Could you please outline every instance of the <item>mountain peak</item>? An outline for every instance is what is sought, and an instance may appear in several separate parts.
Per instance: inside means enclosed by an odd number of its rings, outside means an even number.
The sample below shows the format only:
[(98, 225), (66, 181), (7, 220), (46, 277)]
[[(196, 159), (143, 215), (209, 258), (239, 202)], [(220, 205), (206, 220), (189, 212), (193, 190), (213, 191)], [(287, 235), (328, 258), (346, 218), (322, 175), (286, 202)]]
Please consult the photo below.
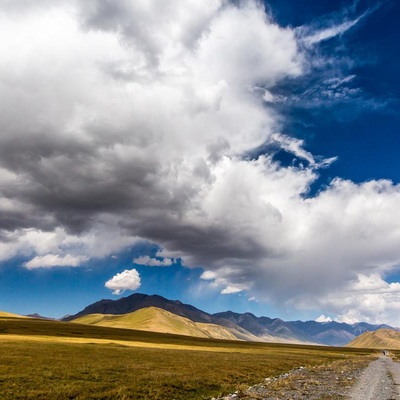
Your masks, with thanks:
[(32, 313), (34, 314), (29, 314), (25, 316), (27, 317), (39, 319), (50, 320), (54, 320), (54, 318), (46, 317), (41, 315), (37, 313)]
[(190, 305), (184, 304), (178, 300), (172, 301), (158, 295), (149, 295), (138, 293), (131, 294), (132, 295), (115, 300), (101, 300), (90, 305), (76, 314), (63, 319), (69, 321), (88, 314), (113, 314), (117, 315), (121, 314), (125, 314), (136, 311), (143, 308), (152, 307), (156, 307), (173, 313), (180, 316), (188, 318), (195, 322), (211, 322), (211, 315)]
[(316, 317), (315, 322), (324, 323), (332, 322), (332, 319), (331, 318), (326, 316), (323, 314), (322, 314), (317, 318)]

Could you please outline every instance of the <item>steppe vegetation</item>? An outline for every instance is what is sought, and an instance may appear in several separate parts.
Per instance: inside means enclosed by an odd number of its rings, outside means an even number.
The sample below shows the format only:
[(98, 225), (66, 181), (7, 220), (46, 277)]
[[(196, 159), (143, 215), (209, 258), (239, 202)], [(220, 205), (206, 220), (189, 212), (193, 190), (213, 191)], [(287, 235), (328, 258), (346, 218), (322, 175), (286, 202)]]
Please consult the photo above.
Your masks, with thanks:
[(123, 329), (101, 327), (54, 321), (0, 317), (0, 391), (2, 399), (124, 399), (144, 400), (173, 399), (179, 400), (204, 399), (232, 392), (237, 388), (262, 382), (265, 378), (276, 376), (302, 366), (308, 368), (331, 365), (335, 361), (356, 360), (372, 352), (360, 349), (338, 348), (298, 345), (290, 345), (206, 339)]

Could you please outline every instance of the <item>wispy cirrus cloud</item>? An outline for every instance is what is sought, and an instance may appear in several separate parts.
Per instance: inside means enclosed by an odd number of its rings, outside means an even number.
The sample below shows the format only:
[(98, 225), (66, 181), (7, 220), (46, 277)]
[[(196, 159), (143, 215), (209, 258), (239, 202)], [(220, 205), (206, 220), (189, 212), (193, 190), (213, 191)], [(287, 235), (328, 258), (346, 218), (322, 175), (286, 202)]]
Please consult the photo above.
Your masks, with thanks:
[(300, 27), (297, 31), (300, 38), (301, 43), (306, 47), (310, 47), (314, 46), (319, 43), (336, 37), (345, 33), (350, 29), (356, 25), (362, 19), (364, 15), (359, 17), (352, 20), (345, 21), (337, 24), (316, 30), (317, 29), (310, 29), (310, 27)]
[(328, 166), (337, 160), (337, 157), (332, 157), (328, 159), (325, 159), (321, 157), (315, 156), (309, 152), (305, 150), (303, 140), (296, 139), (283, 134), (272, 134), (271, 139), (272, 143), (277, 142), (280, 148), (292, 154), (300, 159), (307, 161), (311, 167), (316, 168), (326, 167)]
[(376, 4), (367, 8), (361, 12), (357, 12), (357, 8), (356, 3), (347, 6), (341, 10), (331, 14), (326, 15), (314, 21), (310, 24), (297, 27), (296, 32), (300, 42), (304, 46), (308, 48), (314, 47), (324, 41), (339, 37), (345, 34), (350, 30), (355, 27), (380, 8), (382, 4), (381, 2), (377, 2)]
[[(354, 73), (356, 64), (360, 66), (375, 61), (368, 58), (366, 54), (352, 57), (348, 48), (348, 38), (355, 30), (363, 28), (369, 21), (369, 17), (379, 10), (382, 4), (378, 2), (377, 4), (361, 11), (355, 2), (334, 13), (322, 16), (309, 24), (294, 28), (299, 47), (305, 50), (304, 55), (307, 59), (304, 65), (304, 74), (301, 78), (275, 88), (275, 92), (265, 91), (264, 100), (273, 105), (282, 106), (288, 109), (295, 107), (300, 109), (315, 110), (330, 108), (345, 104), (351, 104), (354, 113), (358, 115), (362, 110), (374, 110), (386, 108), (388, 101), (387, 97), (378, 98), (365, 91)], [(325, 44), (330, 41), (329, 46)], [(330, 50), (326, 50), (327, 46)]]

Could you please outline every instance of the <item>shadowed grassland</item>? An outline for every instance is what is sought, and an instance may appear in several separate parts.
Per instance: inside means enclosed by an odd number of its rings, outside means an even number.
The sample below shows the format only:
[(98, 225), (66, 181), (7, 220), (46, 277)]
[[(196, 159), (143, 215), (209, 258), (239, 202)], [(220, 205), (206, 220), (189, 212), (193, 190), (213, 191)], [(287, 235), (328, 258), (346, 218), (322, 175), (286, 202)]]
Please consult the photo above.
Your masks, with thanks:
[(330, 363), (337, 360), (352, 359), (371, 353), (366, 350), (259, 343), (204, 339), (112, 328), (106, 328), (50, 321), (4, 318), (0, 319), (0, 399), (160, 399), (177, 400), (202, 399), (234, 391), (241, 385), (250, 385), (300, 366), (311, 367)]

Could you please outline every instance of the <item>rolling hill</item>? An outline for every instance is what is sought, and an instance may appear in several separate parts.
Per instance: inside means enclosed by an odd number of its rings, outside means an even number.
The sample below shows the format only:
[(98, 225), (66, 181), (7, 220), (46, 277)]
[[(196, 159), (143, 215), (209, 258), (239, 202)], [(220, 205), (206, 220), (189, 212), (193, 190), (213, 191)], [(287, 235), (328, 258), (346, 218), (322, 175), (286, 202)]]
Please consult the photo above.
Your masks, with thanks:
[(148, 307), (130, 313), (117, 315), (107, 314), (90, 314), (76, 318), (71, 322), (100, 326), (132, 329), (155, 332), (177, 334), (198, 337), (234, 340), (238, 338), (226, 328), (215, 324), (195, 322), (187, 318), (176, 315), (168, 311), (155, 307)]
[(400, 332), (392, 329), (379, 329), (373, 332), (366, 332), (361, 335), (349, 343), (348, 343), (346, 347), (362, 348), (381, 349), (400, 349)]
[(30, 318), (27, 316), (25, 316), (11, 313), (2, 311), (0, 311), (0, 318)]

